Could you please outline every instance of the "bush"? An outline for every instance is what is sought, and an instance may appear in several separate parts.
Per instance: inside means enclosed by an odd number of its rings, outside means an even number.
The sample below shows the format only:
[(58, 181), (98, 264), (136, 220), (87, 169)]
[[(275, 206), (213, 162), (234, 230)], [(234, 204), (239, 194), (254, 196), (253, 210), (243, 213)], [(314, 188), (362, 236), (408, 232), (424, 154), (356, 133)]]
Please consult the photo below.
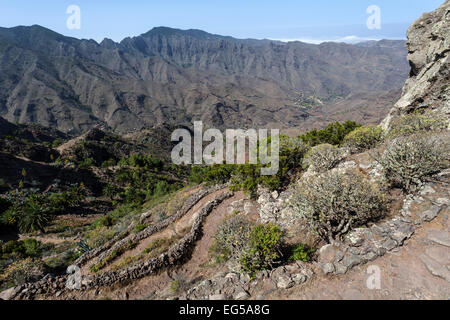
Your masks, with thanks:
[(62, 141), (61, 140), (57, 138), (58, 139), (53, 140), (52, 145), (52, 147), (56, 149), (58, 147), (62, 144)]
[(329, 242), (337, 240), (344, 234), (352, 228), (363, 225), (382, 216), (385, 206), (385, 201), (384, 196), (376, 184), (371, 182), (357, 171), (341, 172), (336, 170), (334, 171), (329, 171), (317, 176), (312, 176), (304, 180), (299, 187), (297, 203), (300, 215), (307, 219), (310, 226), (314, 230), (324, 239)]
[(253, 276), (256, 272), (270, 268), (281, 258), (282, 238), (283, 234), (280, 228), (276, 225), (271, 223), (264, 225), (259, 225), (253, 228), (250, 234), (249, 247), (240, 260), (243, 271), (250, 272)]
[(188, 179), (191, 183), (198, 184), (205, 182), (210, 185), (216, 184), (220, 184), (228, 182), (234, 173), (237, 166), (232, 164), (214, 164), (211, 166), (195, 165), (191, 167), (191, 171)]
[(27, 258), (26, 259), (17, 261), (9, 265), (6, 269), (0, 276), (0, 284), (6, 283), (9, 285), (21, 285), (29, 282), (33, 282), (41, 279), (44, 275), (45, 267), (42, 261), (37, 259)]
[(315, 249), (311, 248), (306, 245), (302, 243), (292, 246), (287, 247), (285, 252), (284, 255), (286, 255), (289, 262), (298, 261), (308, 262), (312, 259), (311, 258), (315, 251)]
[(387, 142), (386, 147), (383, 153), (374, 155), (376, 159), (382, 166), (386, 179), (396, 186), (401, 187), (408, 191), (414, 191), (417, 187), (421, 185), (423, 178), (438, 172), (443, 169), (448, 167), (450, 155), (450, 134), (446, 132), (442, 133), (427, 134), (421, 133), (409, 136), (405, 136), (396, 138)]
[(105, 169), (109, 167), (115, 166), (116, 164), (116, 160), (115, 160), (111, 158), (112, 159), (107, 160), (102, 163), (101, 167)]
[(373, 148), (379, 143), (383, 140), (383, 129), (379, 126), (368, 125), (370, 126), (365, 126), (357, 128), (353, 131), (346, 135), (343, 141), (344, 146), (348, 147), (352, 153), (355, 152), (361, 152), (365, 150)]
[(156, 184), (153, 191), (153, 195), (157, 197), (162, 196), (168, 193), (170, 189), (170, 187), (166, 180), (161, 180), (156, 183)]
[(447, 128), (446, 124), (444, 120), (429, 114), (411, 113), (413, 114), (403, 115), (395, 119), (391, 122), (389, 130), (387, 134), (387, 138), (392, 139), (401, 136), (405, 136), (415, 134), (422, 131), (432, 131)]
[(41, 254), (42, 244), (41, 242), (31, 238), (23, 240), (23, 244), (25, 252), (25, 255), (31, 257), (36, 257), (40, 255)]
[(103, 195), (107, 197), (111, 200), (112, 200), (119, 194), (120, 190), (118, 187), (112, 184), (108, 184), (104, 187), (103, 191)]
[(31, 194), (31, 195), (23, 200), (24, 201), (14, 203), (2, 216), (2, 222), (12, 226), (18, 225), (20, 231), (25, 232), (44, 231), (45, 226), (51, 221), (52, 213), (44, 196), (39, 194)]
[(2, 246), (0, 248), (0, 252), (3, 257), (4, 258), (13, 256), (18, 257), (26, 258), (27, 257), (40, 257), (45, 246), (41, 242), (31, 238), (20, 241), (11, 240), (7, 242)]
[(78, 167), (82, 169), (88, 169), (92, 167), (93, 166), (95, 166), (95, 162), (93, 158), (89, 157), (88, 157), (78, 164)]
[(232, 259), (239, 259), (240, 257), (247, 248), (249, 238), (253, 223), (248, 220), (244, 217), (240, 215), (232, 215), (224, 220), (218, 228), (213, 245), (211, 250), (214, 257), (218, 263)]
[[(237, 165), (233, 173), (233, 176), (230, 182), (230, 189), (234, 191), (243, 190), (252, 194), (254, 193), (259, 184), (272, 190), (280, 189), (286, 186), (301, 166), (302, 161), (307, 149), (306, 144), (299, 138), (291, 138), (280, 134), (279, 147), (279, 169), (276, 174), (269, 176), (262, 176), (261, 173), (262, 164), (255, 165), (249, 164), (241, 165)], [(270, 136), (267, 140), (267, 146), (270, 152), (271, 138)]]
[(134, 233), (138, 233), (142, 231), (149, 226), (145, 224), (138, 224), (138, 226), (137, 224), (133, 230)]
[(329, 170), (333, 168), (342, 160), (344, 155), (342, 150), (333, 145), (327, 144), (320, 144), (310, 149), (307, 153), (303, 162), (304, 167), (312, 166), (313, 170), (317, 172), (323, 172)]
[(331, 123), (323, 129), (319, 130), (315, 129), (310, 131), (305, 134), (300, 136), (303, 142), (311, 147), (321, 144), (327, 143), (328, 144), (337, 145), (341, 144), (345, 136), (352, 131), (361, 126), (353, 121), (348, 121), (342, 124), (338, 122)]

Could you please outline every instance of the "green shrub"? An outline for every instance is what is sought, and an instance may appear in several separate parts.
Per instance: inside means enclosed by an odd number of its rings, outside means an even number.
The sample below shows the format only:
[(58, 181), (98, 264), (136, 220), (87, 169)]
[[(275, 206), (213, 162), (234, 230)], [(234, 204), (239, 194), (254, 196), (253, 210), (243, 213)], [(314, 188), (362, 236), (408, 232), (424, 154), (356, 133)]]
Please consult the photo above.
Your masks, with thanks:
[(115, 160), (111, 158), (111, 159), (104, 161), (101, 166), (103, 167), (101, 168), (107, 169), (105, 168), (111, 167), (116, 165), (116, 161)]
[(326, 241), (331, 242), (338, 239), (344, 234), (352, 228), (363, 225), (382, 216), (385, 206), (385, 197), (376, 184), (372, 183), (362, 174), (357, 171), (342, 172), (338, 171), (329, 171), (322, 174), (304, 179), (299, 186), (297, 202), (299, 212), (302, 217), (306, 218), (311, 228), (315, 231)]
[(205, 182), (210, 185), (216, 184), (220, 184), (228, 182), (234, 173), (236, 169), (236, 165), (228, 164), (214, 164), (211, 166), (201, 165), (196, 165), (191, 167), (191, 171), (188, 179), (192, 183), (199, 184)]
[(1, 248), (1, 253), (4, 257), (9, 256), (14, 256), (23, 258), (30, 257), (40, 257), (44, 248), (44, 246), (41, 242), (31, 238), (17, 241), (15, 240), (11, 240), (5, 243)]
[[(261, 175), (261, 168), (264, 166), (260, 164), (256, 165), (251, 164), (237, 165), (234, 170), (233, 175), (230, 181), (230, 189), (234, 191), (241, 190), (254, 194), (259, 184), (272, 190), (280, 189), (286, 186), (291, 180), (291, 179), (300, 168), (304, 156), (307, 150), (307, 145), (299, 138), (291, 138), (284, 135), (280, 135), (279, 139), (279, 169), (276, 174), (269, 176), (265, 176)], [(270, 136), (267, 140), (268, 153), (270, 154), (271, 138)], [(258, 154), (261, 147), (260, 145), (258, 148)]]
[(4, 215), (9, 221), (13, 225), (17, 224), (21, 232), (25, 232), (44, 231), (45, 226), (52, 220), (52, 212), (48, 205), (46, 197), (40, 194), (32, 194), (21, 202), (14, 203), (4, 214)]
[(28, 256), (32, 257), (36, 257), (40, 255), (42, 246), (41, 242), (31, 238), (23, 240), (23, 244), (25, 251), (25, 255)]
[(312, 166), (313, 170), (317, 172), (323, 172), (329, 170), (333, 168), (343, 159), (344, 155), (343, 151), (337, 147), (329, 144), (320, 144), (310, 149), (305, 156), (303, 163), (304, 167)]
[(265, 225), (259, 225), (253, 228), (250, 234), (249, 247), (240, 259), (241, 265), (243, 270), (254, 275), (256, 272), (270, 268), (272, 268), (276, 262), (280, 260), (281, 256), (282, 240), (283, 234), (280, 228), (276, 225), (270, 223)]
[(78, 167), (84, 169), (88, 169), (95, 165), (95, 162), (93, 158), (87, 157), (89, 158), (86, 158), (78, 164)]
[(153, 195), (157, 197), (162, 196), (168, 193), (170, 189), (170, 187), (167, 181), (163, 180), (161, 180), (156, 183), (156, 184), (153, 191)]
[(391, 122), (387, 136), (388, 139), (392, 139), (401, 136), (405, 136), (415, 134), (419, 132), (427, 131), (431, 131), (443, 129), (447, 127), (444, 120), (434, 115), (428, 114), (421, 114), (416, 112), (411, 114), (401, 116), (395, 119)]
[(345, 136), (352, 131), (361, 126), (353, 121), (348, 121), (342, 124), (338, 122), (331, 123), (323, 129), (319, 130), (315, 129), (310, 131), (305, 134), (300, 136), (303, 142), (311, 147), (324, 143), (328, 144), (337, 145), (341, 144)]
[(172, 293), (177, 293), (180, 288), (180, 284), (178, 280), (173, 280), (170, 285), (170, 289)]
[(118, 187), (112, 184), (108, 184), (104, 187), (103, 191), (103, 195), (107, 197), (111, 200), (112, 200), (119, 194), (120, 190)]
[(361, 152), (365, 150), (373, 148), (379, 143), (383, 140), (383, 129), (379, 126), (367, 125), (369, 126), (365, 126), (357, 128), (344, 137), (343, 144), (349, 148), (351, 152)]
[(442, 133), (421, 133), (408, 136), (402, 136), (394, 139), (387, 142), (384, 153), (373, 155), (383, 168), (383, 172), (387, 180), (391, 182), (393, 185), (401, 187), (408, 191), (413, 191), (421, 185), (423, 179), (449, 166), (450, 152), (450, 135), (447, 131)]
[(1, 250), (2, 255), (4, 256), (8, 255), (23, 256), (25, 252), (24, 245), (23, 247), (23, 242), (19, 241), (11, 240), (2, 245)]
[(62, 144), (62, 141), (61, 140), (57, 138), (58, 139), (53, 140), (52, 145), (53, 148), (56, 148)]
[(133, 231), (135, 232), (133, 233), (138, 233), (142, 231), (146, 228), (147, 228), (147, 225), (143, 224), (139, 224), (137, 225), (136, 225)]
[(284, 254), (287, 256), (287, 260), (290, 262), (297, 261), (309, 262), (310, 261), (313, 254), (314, 254), (315, 250), (302, 243), (300, 243), (293, 246), (289, 246)]

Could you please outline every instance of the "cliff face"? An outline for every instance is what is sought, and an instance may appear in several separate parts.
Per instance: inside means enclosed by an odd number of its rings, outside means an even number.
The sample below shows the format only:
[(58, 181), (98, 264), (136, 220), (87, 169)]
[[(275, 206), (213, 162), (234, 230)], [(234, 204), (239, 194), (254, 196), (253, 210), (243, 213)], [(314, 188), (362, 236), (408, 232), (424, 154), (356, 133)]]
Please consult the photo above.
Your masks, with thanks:
[(409, 27), (407, 34), (408, 39), (407, 44), (408, 54), (408, 58), (411, 68), (409, 79), (405, 83), (401, 97), (382, 124), (386, 130), (389, 128), (392, 119), (402, 114), (406, 114), (422, 108), (443, 116), (448, 120), (450, 111), (450, 66), (449, 62), (450, 46), (450, 0), (446, 0), (438, 9), (430, 13), (426, 13)]

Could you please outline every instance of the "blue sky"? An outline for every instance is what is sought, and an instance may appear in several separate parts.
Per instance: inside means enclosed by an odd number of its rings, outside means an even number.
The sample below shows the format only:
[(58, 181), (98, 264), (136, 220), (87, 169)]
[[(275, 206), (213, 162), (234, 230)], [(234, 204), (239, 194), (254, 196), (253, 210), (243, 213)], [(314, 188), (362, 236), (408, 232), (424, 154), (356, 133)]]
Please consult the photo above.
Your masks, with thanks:
[[(241, 38), (300, 40), (311, 42), (320, 42), (325, 40), (344, 41), (350, 42), (361, 39), (404, 38), (408, 26), (424, 12), (432, 11), (441, 4), (443, 0), (280, 0), (273, 1), (261, 0), (238, 1), (192, 0), (141, 1), (135, 0), (120, 1), (110, 0), (52, 0), (0, 0), (0, 27), (7, 27), (38, 24), (68, 36), (99, 41), (106, 37), (119, 41), (128, 36), (135, 36), (146, 32), (155, 26), (165, 26), (183, 29), (200, 29), (213, 33)], [(70, 30), (65, 26), (69, 15), (65, 11), (69, 5), (78, 5), (81, 10), (81, 30)], [(365, 26), (369, 15), (365, 10), (371, 5), (377, 5), (381, 11), (381, 30), (370, 30)]]

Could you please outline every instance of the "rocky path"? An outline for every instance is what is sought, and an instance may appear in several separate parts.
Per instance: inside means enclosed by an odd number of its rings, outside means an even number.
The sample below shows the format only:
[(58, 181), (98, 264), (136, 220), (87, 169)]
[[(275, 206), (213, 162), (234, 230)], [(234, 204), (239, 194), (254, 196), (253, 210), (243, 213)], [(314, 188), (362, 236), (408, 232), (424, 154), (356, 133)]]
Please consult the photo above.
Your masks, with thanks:
[[(424, 220), (431, 220), (420, 225), (409, 240), (405, 241), (403, 245), (370, 262), (355, 267), (343, 275), (324, 276), (320, 270), (304, 285), (285, 290), (274, 290), (263, 297), (269, 299), (450, 299), (450, 210), (448, 206), (449, 199), (448, 188), (446, 193), (441, 189), (439, 193), (422, 195), (412, 202), (410, 208), (411, 214), (420, 216), (431, 215)], [(434, 207), (424, 210), (427, 201), (446, 203), (439, 212), (432, 212)]]

